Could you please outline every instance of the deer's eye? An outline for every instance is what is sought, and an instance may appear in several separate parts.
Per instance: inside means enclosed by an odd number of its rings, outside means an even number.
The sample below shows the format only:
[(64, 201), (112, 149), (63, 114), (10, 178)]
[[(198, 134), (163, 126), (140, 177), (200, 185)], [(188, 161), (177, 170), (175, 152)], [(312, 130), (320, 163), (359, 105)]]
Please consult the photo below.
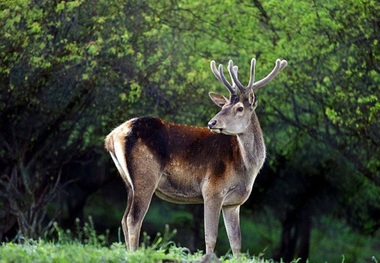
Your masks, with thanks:
[(237, 108), (237, 112), (243, 112), (244, 108), (241, 106)]

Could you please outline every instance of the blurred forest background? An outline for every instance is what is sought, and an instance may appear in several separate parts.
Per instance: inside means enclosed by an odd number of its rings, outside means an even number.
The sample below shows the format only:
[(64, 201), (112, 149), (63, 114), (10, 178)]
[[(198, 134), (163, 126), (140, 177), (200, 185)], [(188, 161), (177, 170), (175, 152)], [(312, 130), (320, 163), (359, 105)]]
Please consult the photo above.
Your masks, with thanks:
[[(170, 121), (203, 126), (218, 110), (208, 98), (208, 91), (227, 92), (214, 77), (209, 68), (210, 59), (225, 64), (231, 59), (240, 67), (240, 80), (248, 79), (250, 58), (257, 58), (257, 77), (261, 78), (272, 69), (276, 58), (287, 59), (289, 66), (269, 85), (257, 92), (259, 104), (257, 111), (267, 145), (268, 156), (265, 166), (258, 177), (251, 196), (242, 209), (243, 250), (270, 258), (288, 260), (299, 257), (317, 262), (342, 261), (342, 254), (349, 262), (369, 262), (372, 256), (380, 257), (380, 15), (380, 6), (377, 0), (301, 0), (232, 0), (228, 1), (160, 0), (72, 0), (0, 0), (0, 241), (44, 237), (55, 220), (64, 228), (74, 228), (76, 217), (83, 222), (91, 214), (99, 231), (110, 230), (110, 240), (120, 241), (120, 221), (126, 205), (125, 187), (103, 146), (104, 137), (116, 126), (133, 116), (154, 115)], [(201, 206), (181, 206), (168, 204), (155, 198), (142, 229), (153, 236), (167, 224), (178, 231), (175, 241), (194, 250), (203, 248), (203, 212)], [(219, 254), (226, 253), (229, 247), (222, 225), (217, 248)]]

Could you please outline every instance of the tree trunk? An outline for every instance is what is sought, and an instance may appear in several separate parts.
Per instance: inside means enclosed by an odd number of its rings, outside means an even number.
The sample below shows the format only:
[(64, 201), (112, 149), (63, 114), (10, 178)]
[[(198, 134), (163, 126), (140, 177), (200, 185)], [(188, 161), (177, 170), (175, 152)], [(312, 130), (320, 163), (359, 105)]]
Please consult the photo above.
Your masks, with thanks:
[(34, 165), (25, 165), (21, 162), (19, 162), (10, 169), (5, 169), (9, 172), (0, 179), (0, 188), (1, 196), (3, 199), (3, 214), (5, 214), (5, 218), (13, 218), (17, 223), (19, 231), (19, 238), (36, 239), (44, 232), (51, 227), (52, 223), (46, 216), (46, 206), (50, 203), (57, 192), (60, 181), (60, 171), (55, 178), (49, 181), (46, 179), (47, 175), (42, 172), (40, 173), (35, 173), (33, 168), (29, 168)]
[(192, 235), (191, 236), (191, 240), (189, 243), (189, 249), (192, 251), (196, 251), (200, 249), (203, 249), (205, 244), (204, 238), (203, 225), (203, 205), (191, 205), (191, 208), (193, 216), (193, 220), (191, 228)]
[(294, 259), (300, 259), (296, 262), (306, 262), (309, 256), (310, 242), (312, 226), (310, 217), (306, 210), (300, 211), (296, 210), (292, 210), (287, 213), (285, 218), (282, 222), (282, 226), (281, 239), (280, 246), (274, 258), (278, 261), (290, 262)]
[(298, 253), (297, 257), (302, 259), (298, 262), (306, 262), (309, 256), (310, 248), (310, 243), (312, 227), (312, 222), (310, 216), (306, 213), (308, 212), (303, 212), (302, 215), (304, 215), (298, 219), (300, 219), (298, 223), (300, 231)]

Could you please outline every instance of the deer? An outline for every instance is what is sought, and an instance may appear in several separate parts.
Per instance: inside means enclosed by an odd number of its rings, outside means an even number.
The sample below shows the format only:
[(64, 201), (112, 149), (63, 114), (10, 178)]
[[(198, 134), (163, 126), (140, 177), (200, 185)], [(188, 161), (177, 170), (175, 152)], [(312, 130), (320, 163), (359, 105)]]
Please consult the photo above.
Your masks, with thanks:
[(127, 250), (137, 250), (143, 220), (147, 212), (154, 194), (165, 201), (180, 204), (204, 204), (205, 257), (215, 256), (214, 251), (217, 239), (219, 219), (222, 211), (225, 226), (233, 256), (239, 257), (241, 248), (240, 208), (250, 195), (256, 178), (266, 159), (266, 149), (262, 132), (255, 110), (257, 106), (255, 91), (269, 82), (287, 65), (287, 61), (277, 59), (273, 70), (264, 78), (255, 83), (255, 71), (256, 59), (252, 58), (250, 68), (250, 77), (247, 87), (243, 86), (238, 78), (238, 68), (231, 59), (228, 64), (230, 82), (225, 77), (222, 64), (217, 68), (213, 59), (210, 64), (213, 75), (229, 90), (229, 98), (209, 91), (210, 99), (222, 109), (208, 122), (207, 127), (198, 127), (168, 122), (156, 117), (140, 117), (130, 119), (113, 130), (105, 139), (105, 149), (109, 152), (116, 167), (127, 187), (127, 206), (121, 222)]

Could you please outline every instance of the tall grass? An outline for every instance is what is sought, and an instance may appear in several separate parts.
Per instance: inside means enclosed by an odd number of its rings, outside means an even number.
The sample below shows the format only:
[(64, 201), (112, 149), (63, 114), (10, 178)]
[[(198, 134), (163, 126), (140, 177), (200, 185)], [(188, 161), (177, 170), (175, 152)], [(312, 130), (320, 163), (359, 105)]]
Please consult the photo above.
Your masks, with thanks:
[[(143, 242), (141, 247), (136, 251), (131, 252), (126, 250), (124, 244), (119, 242), (108, 244), (107, 234), (97, 234), (91, 216), (88, 221), (81, 227), (79, 220), (75, 231), (62, 230), (56, 223), (53, 228), (48, 234), (49, 238), (36, 240), (26, 240), (21, 238), (16, 242), (3, 243), (0, 247), (0, 263), (43, 263), (50, 262), (55, 263), (112, 262), (126, 262), (130, 263), (139, 262), (145, 263), (158, 262), (196, 262), (200, 260), (203, 254), (201, 250), (193, 254), (186, 248), (177, 246), (171, 240), (175, 232), (170, 230), (167, 225), (163, 233), (158, 233), (156, 237), (152, 239), (146, 234), (143, 235)], [(263, 259), (244, 254), (239, 258), (235, 258), (228, 254), (220, 258), (220, 262), (236, 262), (268, 263), (273, 261), (267, 261)]]
[[(0, 263), (24, 262), (27, 263), (31, 262), (36, 263), (56, 262), (59, 263), (113, 262), (127, 262), (131, 263), (138, 262), (146, 263), (159, 262), (195, 262), (199, 261), (201, 257), (201, 253), (190, 254), (186, 248), (171, 246), (166, 249), (164, 248), (154, 249), (150, 247), (141, 248), (134, 252), (127, 252), (123, 244), (119, 243), (115, 243), (108, 247), (95, 247), (91, 245), (85, 245), (77, 243), (67, 244), (56, 244), (40, 240), (32, 243), (18, 244), (11, 243), (3, 244), (0, 248)], [(243, 255), (239, 258), (233, 258), (228, 255), (220, 258), (220, 262), (237, 262), (266, 263), (273, 262), (262, 259), (253, 257), (247, 255)]]
[[(72, 231), (61, 229), (56, 223), (52, 229), (43, 239), (35, 240), (28, 240), (20, 238), (14, 242), (4, 243), (0, 245), (0, 263), (43, 263), (50, 262), (54, 263), (118, 262), (122, 263), (125, 262), (131, 263), (140, 262), (145, 263), (158, 262), (199, 262), (204, 252), (200, 251), (193, 253), (188, 249), (178, 246), (172, 241), (173, 237), (176, 233), (166, 226), (163, 233), (159, 233), (153, 238), (144, 233), (142, 239), (143, 241), (141, 247), (136, 251), (131, 252), (126, 250), (124, 245), (121, 241), (112, 243), (108, 243), (108, 231), (104, 234), (98, 234), (95, 229), (91, 216), (82, 226), (78, 220), (76, 229)], [(219, 258), (220, 262), (237, 263), (274, 263), (273, 260), (264, 259), (261, 254), (258, 258), (245, 253), (238, 258), (233, 257), (229, 252)], [(378, 263), (377, 257), (373, 256), (369, 262)], [(346, 262), (344, 255), (338, 262)], [(298, 262), (295, 259), (293, 263)]]

